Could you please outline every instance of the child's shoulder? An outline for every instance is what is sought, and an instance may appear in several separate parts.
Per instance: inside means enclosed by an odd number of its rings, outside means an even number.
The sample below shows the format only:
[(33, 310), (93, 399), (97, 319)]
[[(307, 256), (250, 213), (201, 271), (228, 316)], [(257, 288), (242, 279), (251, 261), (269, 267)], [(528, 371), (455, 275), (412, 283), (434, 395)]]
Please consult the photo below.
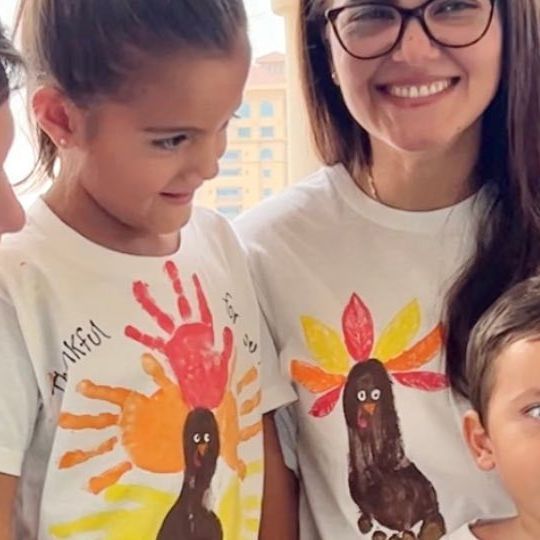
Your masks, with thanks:
[(477, 540), (477, 537), (473, 533), (471, 529), (471, 525), (467, 523), (452, 533), (448, 534), (444, 536), (444, 540)]
[(212, 245), (216, 248), (226, 249), (230, 255), (237, 251), (243, 256), (244, 250), (241, 242), (236, 232), (233, 228), (229, 220), (214, 210), (203, 207), (195, 206), (187, 229), (188, 233), (194, 235), (201, 242)]

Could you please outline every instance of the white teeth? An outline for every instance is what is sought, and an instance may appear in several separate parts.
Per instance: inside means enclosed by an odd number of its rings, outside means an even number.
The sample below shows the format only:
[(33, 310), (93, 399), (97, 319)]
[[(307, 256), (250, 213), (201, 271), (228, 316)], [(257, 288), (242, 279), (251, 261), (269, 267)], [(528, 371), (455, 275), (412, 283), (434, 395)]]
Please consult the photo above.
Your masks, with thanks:
[(444, 91), (450, 87), (452, 83), (452, 79), (446, 79), (448, 80), (438, 81), (428, 85), (412, 86), (404, 86), (390, 85), (386, 87), (389, 94), (397, 97), (413, 99), (426, 97), (440, 93)]

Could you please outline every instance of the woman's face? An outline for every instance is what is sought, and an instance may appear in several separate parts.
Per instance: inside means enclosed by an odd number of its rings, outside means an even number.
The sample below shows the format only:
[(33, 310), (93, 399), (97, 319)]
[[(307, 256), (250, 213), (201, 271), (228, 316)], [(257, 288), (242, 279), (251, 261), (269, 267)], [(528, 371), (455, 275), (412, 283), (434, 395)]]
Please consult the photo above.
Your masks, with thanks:
[[(500, 81), (502, 50), (502, 30), (499, 12), (496, 8), (487, 33), (475, 44), (462, 48), (443, 47), (431, 41), (418, 20), (413, 18), (409, 20), (400, 43), (387, 55), (371, 60), (362, 60), (355, 58), (346, 52), (329, 25), (328, 30), (332, 62), (343, 97), (352, 116), (372, 137), (396, 149), (408, 152), (422, 152), (444, 147), (452, 143), (467, 131), (480, 128), (480, 119), (496, 93)], [(462, 10), (480, 10), (484, 2), (490, 5), (488, 0), (437, 0), (436, 13), (444, 16), (461, 17)], [(383, 3), (411, 9), (426, 3), (418, 0), (398, 0)], [(371, 11), (369, 16), (376, 19), (377, 23), (386, 24), (384, 11)], [(333, 0), (331, 8), (350, 4), (361, 5), (362, 1)]]
[(20, 229), (24, 223), (24, 211), (16, 198), (8, 179), (4, 170), (4, 164), (13, 141), (14, 133), (13, 119), (9, 107), (7, 100), (0, 105), (0, 234), (8, 232), (14, 232)]

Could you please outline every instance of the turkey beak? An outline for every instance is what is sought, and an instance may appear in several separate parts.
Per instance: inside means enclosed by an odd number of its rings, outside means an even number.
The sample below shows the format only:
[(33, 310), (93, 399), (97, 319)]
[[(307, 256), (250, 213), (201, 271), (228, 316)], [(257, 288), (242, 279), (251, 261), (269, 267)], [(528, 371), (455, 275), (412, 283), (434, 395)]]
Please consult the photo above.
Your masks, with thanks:
[(208, 444), (206, 443), (202, 443), (197, 445), (197, 451), (200, 457), (204, 457), (208, 449)]
[(376, 408), (376, 404), (374, 403), (367, 403), (363, 405), (363, 408), (371, 417), (374, 413)]

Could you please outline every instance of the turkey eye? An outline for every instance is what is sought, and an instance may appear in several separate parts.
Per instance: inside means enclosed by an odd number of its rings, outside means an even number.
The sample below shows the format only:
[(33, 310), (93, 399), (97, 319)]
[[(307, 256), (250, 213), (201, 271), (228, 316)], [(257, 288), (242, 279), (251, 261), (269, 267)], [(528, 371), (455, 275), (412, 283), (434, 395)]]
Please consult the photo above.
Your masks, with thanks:
[(362, 402), (366, 401), (367, 396), (366, 391), (362, 390), (358, 392), (357, 397), (360, 402)]
[(205, 443), (209, 443), (211, 438), (209, 433), (205, 433), (204, 436), (204, 441)]
[(193, 442), (194, 440), (195, 444), (199, 444), (201, 441), (201, 435), (198, 433), (196, 433), (193, 437)]
[(381, 391), (378, 389), (374, 389), (373, 391), (372, 389), (371, 396), (372, 400), (376, 401), (380, 399), (381, 395)]

